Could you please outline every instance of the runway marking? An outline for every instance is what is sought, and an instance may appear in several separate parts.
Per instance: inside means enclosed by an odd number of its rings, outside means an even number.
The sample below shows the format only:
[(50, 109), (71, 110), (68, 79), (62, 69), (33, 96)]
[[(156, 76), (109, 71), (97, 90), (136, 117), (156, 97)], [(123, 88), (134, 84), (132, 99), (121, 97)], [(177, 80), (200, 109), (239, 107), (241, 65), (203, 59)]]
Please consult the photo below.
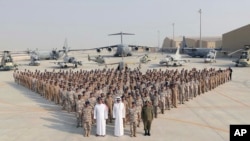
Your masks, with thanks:
[(172, 118), (158, 117), (160, 118), (167, 119), (165, 120), (170, 120), (183, 123), (189, 124), (202, 127), (208, 128), (216, 130), (227, 133), (229, 133), (229, 130), (224, 129), (220, 128), (207, 125), (203, 124), (190, 121), (180, 120), (181, 119)]
[(225, 97), (226, 97), (231, 100), (244, 106), (249, 107), (250, 107), (250, 106), (242, 102), (241, 101), (231, 97), (220, 92), (216, 90), (215, 90), (217, 93)]

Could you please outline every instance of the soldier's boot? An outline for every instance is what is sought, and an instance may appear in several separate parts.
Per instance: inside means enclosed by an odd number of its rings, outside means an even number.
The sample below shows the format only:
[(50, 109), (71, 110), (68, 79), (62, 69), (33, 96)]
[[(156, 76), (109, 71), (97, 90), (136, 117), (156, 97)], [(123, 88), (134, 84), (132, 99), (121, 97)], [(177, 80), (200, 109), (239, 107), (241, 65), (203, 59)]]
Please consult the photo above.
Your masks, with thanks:
[(145, 136), (148, 134), (146, 129), (144, 135)]
[(91, 136), (90, 135), (90, 130), (88, 130), (87, 133), (87, 137)]
[(149, 129), (147, 135), (150, 136), (151, 134), (150, 135), (150, 131)]
[(136, 127), (133, 132), (133, 136), (136, 137)]
[(83, 127), (82, 122), (81, 120), (80, 123), (80, 127)]
[(84, 129), (84, 137), (87, 137), (87, 129)]
[(164, 114), (164, 109), (161, 109), (161, 113)]

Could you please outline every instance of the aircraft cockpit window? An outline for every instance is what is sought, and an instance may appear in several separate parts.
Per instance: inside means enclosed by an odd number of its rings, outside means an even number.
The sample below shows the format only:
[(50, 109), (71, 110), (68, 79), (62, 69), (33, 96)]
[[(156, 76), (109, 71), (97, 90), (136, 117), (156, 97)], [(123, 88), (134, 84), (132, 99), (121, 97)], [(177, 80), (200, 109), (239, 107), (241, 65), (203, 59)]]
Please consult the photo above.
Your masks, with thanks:
[(242, 59), (247, 59), (247, 52), (242, 52), (242, 55), (239, 57)]

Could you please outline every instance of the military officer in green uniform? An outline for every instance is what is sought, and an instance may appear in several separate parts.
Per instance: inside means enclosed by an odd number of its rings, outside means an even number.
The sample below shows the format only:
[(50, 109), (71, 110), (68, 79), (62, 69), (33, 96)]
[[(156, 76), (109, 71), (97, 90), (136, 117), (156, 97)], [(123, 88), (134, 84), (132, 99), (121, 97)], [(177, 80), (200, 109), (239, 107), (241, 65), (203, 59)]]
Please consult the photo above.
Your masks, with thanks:
[(153, 119), (153, 115), (154, 111), (153, 113), (153, 108), (152, 104), (148, 101), (145, 101), (145, 105), (143, 107), (141, 112), (141, 116), (143, 121), (145, 133), (144, 135), (146, 136), (146, 135), (150, 136), (150, 134), (151, 124)]

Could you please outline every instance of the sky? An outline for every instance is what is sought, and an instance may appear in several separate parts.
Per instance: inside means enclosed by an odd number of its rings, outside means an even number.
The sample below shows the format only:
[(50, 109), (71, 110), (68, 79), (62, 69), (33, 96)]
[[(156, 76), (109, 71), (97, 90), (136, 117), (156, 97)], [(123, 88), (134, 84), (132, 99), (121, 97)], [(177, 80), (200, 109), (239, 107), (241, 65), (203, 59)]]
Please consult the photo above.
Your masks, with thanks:
[(66, 38), (69, 46), (73, 49), (93, 48), (119, 44), (120, 40), (120, 36), (108, 36), (108, 34), (122, 32), (134, 33), (136, 35), (130, 36), (125, 36), (123, 40), (126, 44), (142, 45), (149, 46), (161, 46), (165, 37), (173, 38), (173, 28), (175, 37), (188, 36), (192, 36), (199, 37), (200, 31), (200, 16), (199, 9), (202, 9), (201, 18), (201, 29), (202, 36), (221, 36), (225, 33), (235, 29), (246, 25), (250, 23), (250, 1), (248, 0), (0, 0), (0, 50), (22, 50), (31, 49), (48, 50), (54, 48), (61, 49)]

